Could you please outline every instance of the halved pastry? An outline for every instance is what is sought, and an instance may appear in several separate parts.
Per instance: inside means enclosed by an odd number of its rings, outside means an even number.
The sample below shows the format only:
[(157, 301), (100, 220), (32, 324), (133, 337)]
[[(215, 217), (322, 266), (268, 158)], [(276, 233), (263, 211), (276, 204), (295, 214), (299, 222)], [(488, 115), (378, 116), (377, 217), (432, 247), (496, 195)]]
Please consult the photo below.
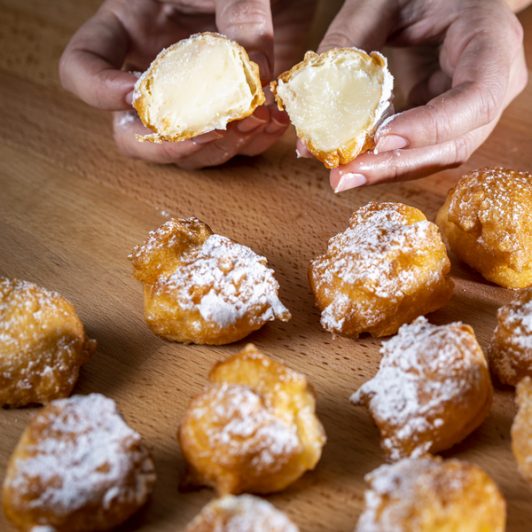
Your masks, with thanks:
[(386, 58), (378, 52), (367, 53), (356, 48), (332, 49), (320, 54), (306, 52), (304, 60), (279, 76), (278, 80), (270, 85), (280, 109), (285, 109), (296, 129), (298, 137), (305, 142), (308, 149), (329, 169), (348, 163), (360, 154), (374, 147), (374, 133), (385, 117), (391, 113), (391, 100), (393, 85), (393, 78), (388, 69)]
[(324, 431), (315, 413), (315, 398), (305, 376), (262, 354), (251, 343), (241, 352), (214, 366), (210, 373), (208, 387), (190, 402), (180, 426), (178, 436), (182, 452), (189, 465), (189, 484), (194, 485), (206, 485), (214, 487), (220, 494), (268, 493), (282, 490), (299, 478), (305, 471), (313, 469), (320, 458), (325, 441)]
[(261, 85), (258, 66), (250, 60), (244, 48), (237, 43), (220, 34), (207, 32), (195, 34), (161, 51), (144, 74), (137, 80), (133, 97), (133, 104), (143, 124), (155, 133), (138, 137), (138, 140), (155, 142), (168, 141), (178, 142), (217, 129), (226, 129), (228, 122), (242, 119), (252, 114), (256, 108), (264, 102), (265, 98)]

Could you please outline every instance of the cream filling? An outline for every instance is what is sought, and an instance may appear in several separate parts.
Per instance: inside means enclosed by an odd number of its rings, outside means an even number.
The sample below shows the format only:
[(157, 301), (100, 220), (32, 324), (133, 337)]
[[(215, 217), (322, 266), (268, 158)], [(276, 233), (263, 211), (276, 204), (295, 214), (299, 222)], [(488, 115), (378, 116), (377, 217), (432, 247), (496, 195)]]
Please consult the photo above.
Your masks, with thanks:
[(245, 67), (235, 45), (220, 39), (198, 39), (185, 41), (173, 50), (169, 50), (163, 59), (151, 73), (153, 77), (148, 89), (150, 94), (147, 111), (149, 120), (157, 129), (160, 134), (171, 136), (193, 131), (197, 134), (215, 129), (225, 129), (229, 120), (242, 115), (251, 107), (253, 96), (246, 75)]
[(351, 145), (353, 141), (363, 143), (367, 133), (372, 131), (388, 107), (393, 81), (386, 67), (365, 64), (357, 57), (348, 57), (340, 55), (319, 65), (310, 65), (297, 72), (286, 82), (280, 82), (277, 90), (291, 120), (301, 135), (309, 139), (317, 150), (327, 152)]

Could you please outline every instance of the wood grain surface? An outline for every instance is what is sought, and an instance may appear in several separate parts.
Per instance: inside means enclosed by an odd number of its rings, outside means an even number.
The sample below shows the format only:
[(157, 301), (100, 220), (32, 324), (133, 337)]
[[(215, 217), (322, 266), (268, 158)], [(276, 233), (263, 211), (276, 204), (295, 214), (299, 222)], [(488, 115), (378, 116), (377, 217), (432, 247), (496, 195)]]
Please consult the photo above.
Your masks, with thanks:
[[(100, 392), (116, 399), (128, 423), (142, 434), (155, 456), (158, 479), (152, 503), (122, 529), (179, 531), (214, 494), (209, 489), (180, 494), (178, 485), (183, 466), (175, 436), (179, 421), (191, 396), (201, 390), (213, 363), (237, 351), (246, 342), (214, 348), (167, 343), (151, 334), (142, 318), (142, 288), (132, 277), (127, 255), (167, 214), (199, 217), (220, 232), (267, 256), (277, 272), (282, 298), (294, 316), (290, 323), (272, 323), (246, 340), (307, 375), (317, 390), (319, 414), (329, 439), (318, 467), (288, 489), (267, 499), (287, 513), (305, 531), (347, 531), (353, 528), (363, 505), (363, 475), (384, 462), (376, 431), (367, 412), (348, 403), (348, 395), (375, 372), (379, 362), (379, 341), (333, 338), (321, 329), (306, 280), (307, 261), (324, 249), (328, 238), (344, 228), (353, 209), (373, 199), (402, 201), (422, 209), (431, 220), (450, 186), (466, 169), (496, 164), (532, 170), (532, 85), (509, 107), (492, 136), (463, 168), (439, 173), (421, 181), (389, 184), (333, 195), (324, 168), (313, 160), (296, 160), (292, 133), (265, 155), (254, 159), (241, 158), (220, 168), (192, 172), (125, 159), (114, 148), (108, 114), (91, 109), (62, 91), (57, 80), (57, 60), (72, 31), (96, 8), (97, 1), (0, 0), (0, 88), (2, 116), (0, 129), (0, 274), (26, 279), (61, 292), (74, 303), (91, 336), (98, 340), (98, 351), (82, 371), (76, 393)], [(473, 461), (484, 468), (497, 482), (508, 502), (508, 530), (529, 530), (532, 519), (532, 489), (519, 477), (510, 448), (510, 427), (515, 411), (512, 389), (498, 389), (489, 419), (472, 435), (446, 455)], [(494, 328), (496, 308), (511, 299), (512, 293), (485, 282), (466, 267), (452, 261), (457, 290), (450, 304), (430, 318), (437, 323), (460, 320), (473, 325), (482, 347), (486, 347)], [(0, 479), (4, 474), (6, 462), (34, 409), (0, 410)], [(520, 15), (525, 28), (528, 59), (532, 61), (532, 9)], [(0, 530), (12, 530), (1, 515)]]

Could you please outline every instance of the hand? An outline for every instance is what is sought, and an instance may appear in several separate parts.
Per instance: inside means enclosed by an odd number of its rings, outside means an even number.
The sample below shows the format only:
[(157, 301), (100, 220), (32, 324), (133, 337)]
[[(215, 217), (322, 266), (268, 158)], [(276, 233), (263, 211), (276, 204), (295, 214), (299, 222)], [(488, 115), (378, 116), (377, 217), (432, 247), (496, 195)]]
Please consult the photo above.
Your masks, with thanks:
[(388, 119), (377, 131), (375, 153), (367, 152), (346, 165), (330, 171), (330, 184), (338, 192), (366, 184), (373, 184), (388, 180), (417, 178), (447, 167), (457, 166), (467, 160), (491, 133), (505, 108), (525, 88), (527, 76), (522, 39), (522, 29), (517, 19), (502, 0), (448, 0), (440, 2), (423, 0), (347, 0), (331, 25), (320, 46), (320, 52), (333, 47), (355, 46), (368, 50), (380, 49), (385, 45), (405, 47), (423, 47), (424, 57), (420, 62), (418, 53), (407, 56), (417, 62), (410, 65), (418, 75), (418, 81), (410, 90), (409, 103), (417, 106)]
[[(148, 133), (131, 107), (131, 99), (136, 77), (131, 71), (144, 71), (163, 48), (196, 32), (218, 31), (237, 41), (246, 48), (252, 60), (259, 64), (263, 83), (267, 83), (276, 73), (288, 68), (299, 59), (303, 51), (298, 43), (302, 43), (313, 15), (315, 0), (295, 0), (275, 2), (272, 7), (269, 0), (105, 0), (98, 12), (79, 29), (67, 46), (60, 61), (60, 75), (63, 86), (90, 105), (114, 112), (113, 126), (115, 139), (120, 150), (130, 156), (161, 163), (174, 163), (185, 168), (196, 168), (221, 164), (238, 154), (255, 155), (264, 152), (284, 133), (289, 123), (287, 115), (276, 108), (268, 93), (266, 104), (258, 108), (253, 115), (239, 122), (230, 123), (226, 131), (217, 130), (183, 142), (155, 144), (138, 142), (134, 135)], [(273, 24), (275, 24), (275, 48), (273, 38)]]

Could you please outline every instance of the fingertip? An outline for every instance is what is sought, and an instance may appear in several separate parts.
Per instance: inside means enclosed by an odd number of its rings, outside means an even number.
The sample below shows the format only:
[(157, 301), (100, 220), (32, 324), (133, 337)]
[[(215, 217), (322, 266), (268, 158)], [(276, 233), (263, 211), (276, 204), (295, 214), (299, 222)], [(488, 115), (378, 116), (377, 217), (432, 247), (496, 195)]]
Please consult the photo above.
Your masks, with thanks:
[(313, 158), (312, 154), (308, 149), (305, 144), (302, 140), (298, 138), (297, 140), (296, 147), (296, 154), (297, 158)]

